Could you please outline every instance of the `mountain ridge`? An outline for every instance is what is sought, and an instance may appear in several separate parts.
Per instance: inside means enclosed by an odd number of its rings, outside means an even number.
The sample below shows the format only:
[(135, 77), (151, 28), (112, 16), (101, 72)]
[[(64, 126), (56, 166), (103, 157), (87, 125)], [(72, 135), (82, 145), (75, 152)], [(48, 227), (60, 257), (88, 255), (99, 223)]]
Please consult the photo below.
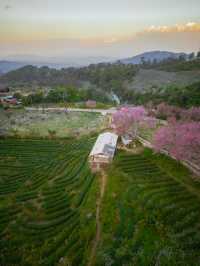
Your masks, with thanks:
[(5, 59), (0, 60), (0, 73), (6, 74), (7, 73), (11, 71), (16, 70), (22, 67), (29, 65), (40, 67), (46, 66), (50, 68), (61, 69), (61, 68), (76, 67), (82, 67), (87, 66), (90, 64), (96, 64), (102, 62), (111, 62), (115, 61), (114, 59), (105, 57), (95, 57), (75, 58), (60, 58), (62, 57), (55, 58), (57, 57), (47, 58), (37, 57), (33, 58), (33, 56), (30, 56), (30, 58), (22, 56), (21, 58), (19, 57), (13, 57), (15, 58), (8, 57), (8, 59), (4, 58)]
[(82, 67), (87, 66), (91, 64), (95, 64), (107, 62), (113, 63), (114, 62), (119, 62), (125, 64), (141, 64), (142, 60), (149, 61), (153, 62), (155, 60), (159, 62), (165, 59), (172, 58), (178, 58), (182, 56), (188, 57), (188, 54), (182, 52), (178, 53), (165, 51), (154, 50), (156, 51), (150, 51), (142, 53), (132, 57), (124, 58), (117, 60), (113, 58), (103, 57), (94, 57), (76, 58), (54, 57), (48, 58), (36, 56), (34, 58), (31, 54), (29, 59), (28, 55), (26, 56), (22, 56), (8, 57), (0, 60), (0, 73), (7, 73), (10, 71), (18, 69), (27, 65), (31, 65), (39, 67), (46, 66), (57, 69), (65, 68), (70, 67)]
[(174, 52), (164, 51), (156, 50), (154, 51), (150, 51), (139, 54), (135, 56), (126, 58), (124, 59), (120, 59), (119, 61), (124, 64), (140, 64), (144, 61), (149, 61), (153, 62), (155, 60), (158, 62), (160, 62), (166, 59), (172, 58), (175, 59), (179, 58), (181, 56), (188, 57), (188, 54), (181, 52), (178, 53)]

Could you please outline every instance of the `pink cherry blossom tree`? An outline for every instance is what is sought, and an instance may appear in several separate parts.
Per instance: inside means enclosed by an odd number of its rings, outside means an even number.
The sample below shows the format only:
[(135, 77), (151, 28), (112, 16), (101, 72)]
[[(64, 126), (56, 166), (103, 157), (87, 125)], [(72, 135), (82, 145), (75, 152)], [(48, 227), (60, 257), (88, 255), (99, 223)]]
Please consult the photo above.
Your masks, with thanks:
[(148, 117), (144, 117), (144, 120), (140, 122), (140, 125), (144, 127), (145, 128), (155, 129), (156, 128), (159, 121), (154, 117), (150, 116), (146, 116)]
[(192, 107), (192, 108), (185, 110), (182, 111), (181, 119), (187, 121), (199, 121), (200, 123), (200, 107)]
[(113, 114), (112, 121), (112, 127), (117, 134), (122, 136), (123, 135), (127, 133), (134, 133), (132, 134), (136, 137), (138, 133), (138, 126), (141, 121), (146, 117), (146, 112), (144, 107), (140, 106), (136, 107), (126, 107), (122, 108), (115, 113)]
[(155, 134), (153, 143), (156, 151), (166, 150), (172, 156), (179, 160), (188, 160), (194, 162), (200, 162), (200, 122), (187, 122), (181, 123), (174, 120), (166, 126), (165, 126), (157, 130)]
[(165, 103), (160, 103), (157, 107), (155, 114), (157, 118), (162, 119), (166, 119), (166, 120), (171, 117), (176, 117), (176, 119), (180, 119), (182, 113), (182, 109), (178, 107), (174, 106), (171, 106)]

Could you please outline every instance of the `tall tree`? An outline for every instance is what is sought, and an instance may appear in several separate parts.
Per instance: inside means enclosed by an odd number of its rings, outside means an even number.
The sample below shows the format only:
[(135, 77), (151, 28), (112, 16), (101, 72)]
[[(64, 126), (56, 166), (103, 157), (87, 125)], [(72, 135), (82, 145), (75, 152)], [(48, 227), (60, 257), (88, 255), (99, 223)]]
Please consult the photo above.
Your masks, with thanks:
[(193, 60), (195, 57), (195, 56), (194, 52), (193, 52), (189, 54), (189, 60)]
[(174, 120), (166, 126), (159, 129), (156, 133), (154, 137), (154, 146), (156, 151), (166, 150), (172, 156), (179, 160), (187, 160), (196, 162), (200, 162), (200, 122), (187, 122), (183, 123), (177, 122)]
[(138, 126), (141, 121), (146, 117), (146, 112), (144, 108), (145, 107), (139, 106), (137, 107), (129, 107), (121, 108), (120, 110), (113, 114), (112, 121), (112, 126), (116, 133), (121, 136), (127, 133), (131, 133), (136, 137), (138, 133)]

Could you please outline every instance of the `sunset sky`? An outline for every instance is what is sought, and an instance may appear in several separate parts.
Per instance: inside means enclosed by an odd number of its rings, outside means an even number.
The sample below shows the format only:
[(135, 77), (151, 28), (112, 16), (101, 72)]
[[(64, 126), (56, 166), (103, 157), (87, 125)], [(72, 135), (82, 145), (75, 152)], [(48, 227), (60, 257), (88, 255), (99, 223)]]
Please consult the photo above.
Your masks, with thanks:
[(187, 52), (196, 51), (200, 48), (200, 0), (164, 0), (142, 0), (138, 1), (132, 0), (25, 0), (0, 0), (0, 57), (2, 58), (8, 55), (22, 55), (27, 54), (43, 56), (68, 56), (72, 57), (85, 56), (99, 56), (120, 57), (132, 56), (144, 51), (155, 50), (183, 51)]

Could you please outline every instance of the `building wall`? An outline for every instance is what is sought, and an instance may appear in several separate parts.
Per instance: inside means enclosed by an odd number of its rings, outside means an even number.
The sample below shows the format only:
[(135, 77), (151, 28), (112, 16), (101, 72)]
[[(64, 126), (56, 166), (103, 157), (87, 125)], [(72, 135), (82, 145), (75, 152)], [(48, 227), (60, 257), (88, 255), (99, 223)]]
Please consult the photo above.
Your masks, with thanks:
[(94, 156), (90, 156), (89, 159), (90, 162), (103, 163), (108, 163), (113, 159), (109, 157), (104, 155), (96, 155)]
[(105, 163), (101, 162), (102, 163), (98, 162), (90, 162), (91, 171), (95, 173), (100, 171), (106, 168), (107, 165), (108, 167), (108, 164), (104, 162)]

